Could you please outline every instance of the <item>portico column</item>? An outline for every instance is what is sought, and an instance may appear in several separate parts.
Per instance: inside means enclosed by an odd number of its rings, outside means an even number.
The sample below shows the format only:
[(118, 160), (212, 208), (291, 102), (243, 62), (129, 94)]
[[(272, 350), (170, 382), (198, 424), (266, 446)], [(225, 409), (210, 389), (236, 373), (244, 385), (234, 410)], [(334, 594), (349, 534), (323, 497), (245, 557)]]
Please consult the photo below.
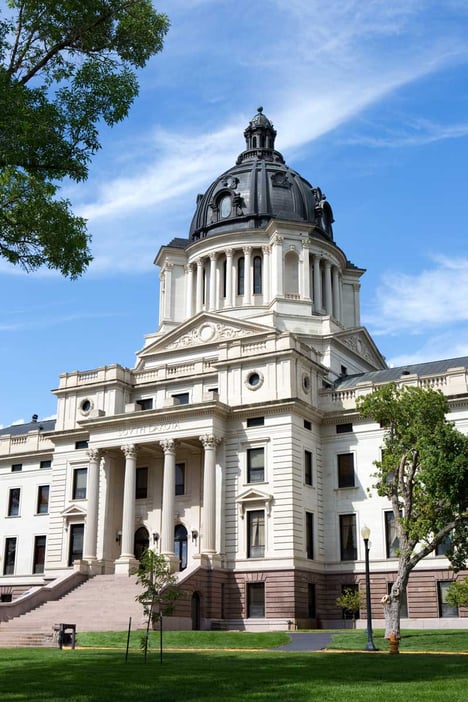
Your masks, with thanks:
[(338, 267), (334, 266), (333, 269), (333, 314), (336, 320), (340, 320), (340, 303), (339, 305), (340, 297), (340, 280)]
[(172, 271), (175, 264), (166, 262), (164, 268), (164, 288), (165, 292), (164, 299), (164, 319), (172, 319)]
[(196, 308), (195, 312), (197, 313), (201, 311), (203, 303), (203, 259), (198, 259), (196, 263), (197, 267), (196, 274)]
[(225, 285), (226, 295), (225, 304), (228, 308), (232, 307), (233, 282), (233, 249), (226, 249), (226, 276)]
[(97, 535), (98, 513), (99, 475), (99, 469), (100, 457), (99, 450), (92, 448), (87, 451), (89, 457), (87, 487), (87, 511), (85, 532), (84, 537), (83, 560), (92, 561), (97, 559)]
[(244, 259), (244, 292), (243, 305), (250, 305), (252, 296), (252, 278), (251, 261), (251, 257), (252, 247), (243, 247)]
[(207, 553), (216, 553), (216, 537), (215, 533), (216, 519), (216, 447), (220, 443), (221, 439), (210, 434), (206, 434), (198, 437), (204, 448), (204, 480), (203, 484), (204, 488), (203, 511), (203, 533), (202, 552)]
[(310, 243), (308, 239), (302, 242), (303, 249), (302, 266), (302, 274), (301, 297), (307, 300), (310, 299)]
[(315, 312), (321, 312), (322, 308), (322, 285), (321, 280), (320, 259), (319, 255), (315, 254), (313, 259), (314, 295), (314, 300), (313, 300)]
[(174, 556), (174, 523), (175, 501), (175, 476), (176, 442), (172, 439), (164, 439), (160, 444), (164, 452), (163, 490), (162, 511), (161, 554)]
[(283, 237), (276, 233), (271, 240), (272, 245), (271, 288), (271, 297), (274, 298), (278, 296), (283, 296), (283, 280), (282, 249)]
[(193, 268), (192, 264), (187, 264), (185, 268), (186, 277), (185, 281), (186, 285), (186, 317), (189, 318), (192, 316), (193, 312)]
[(332, 315), (332, 300), (331, 277), (331, 262), (325, 259), (325, 310), (328, 315)]
[(136, 480), (136, 465), (137, 447), (132, 444), (120, 447), (125, 456), (125, 468), (122, 525), (121, 548), (120, 558), (134, 558), (134, 540), (135, 518), (135, 502)]
[(216, 305), (216, 261), (217, 255), (215, 252), (211, 252), (209, 258), (210, 256), (210, 281), (209, 298), (209, 302), (208, 309), (211, 310), (215, 309)]

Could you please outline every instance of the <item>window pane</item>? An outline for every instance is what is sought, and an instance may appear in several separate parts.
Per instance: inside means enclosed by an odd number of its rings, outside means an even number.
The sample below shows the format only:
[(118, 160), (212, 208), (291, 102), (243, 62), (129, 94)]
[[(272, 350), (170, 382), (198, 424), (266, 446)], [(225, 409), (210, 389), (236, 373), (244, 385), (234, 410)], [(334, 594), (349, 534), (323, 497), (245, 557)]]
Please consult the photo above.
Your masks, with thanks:
[(248, 606), (248, 618), (263, 618), (265, 615), (265, 590), (264, 583), (249, 583), (247, 592)]
[(45, 554), (46, 542), (46, 536), (35, 536), (34, 554), (33, 573), (36, 574), (44, 572)]
[(253, 294), (262, 294), (262, 260), (260, 256), (255, 256), (253, 260)]
[(313, 514), (309, 512), (306, 512), (306, 555), (308, 559), (314, 559), (314, 533)]
[(148, 467), (141, 467), (136, 469), (136, 482), (135, 499), (145, 499), (147, 496), (148, 474)]
[(305, 484), (310, 486), (313, 484), (312, 467), (312, 453), (307, 450), (304, 453), (304, 464), (305, 477), (304, 475)]
[(40, 462), (40, 469), (47, 469), (51, 467), (51, 460), (44, 460)]
[(244, 257), (240, 257), (238, 261), (237, 268), (237, 295), (244, 295)]
[(260, 558), (264, 557), (265, 545), (265, 535), (264, 510), (247, 511), (247, 521), (248, 535), (247, 554), (248, 558)]
[(84, 524), (76, 524), (70, 526), (70, 543), (69, 558), (68, 565), (71, 566), (75, 560), (81, 560), (83, 553), (83, 548)]
[(394, 558), (398, 557), (399, 545), (399, 541), (395, 524), (394, 515), (392, 511), (385, 511), (385, 525), (386, 547), (386, 558)]
[(172, 395), (174, 405), (182, 405), (189, 404), (189, 394), (188, 392), (186, 393), (181, 393)]
[(20, 496), (20, 488), (14, 488), (9, 491), (8, 515), (9, 516), (19, 516)]
[(341, 560), (357, 560), (356, 527), (356, 518), (354, 514), (349, 515), (340, 515), (340, 540)]
[(48, 513), (49, 509), (49, 485), (39, 486), (38, 490), (37, 513), (43, 514)]
[(184, 495), (185, 491), (185, 463), (176, 463), (175, 493), (177, 495)]
[(342, 488), (355, 486), (354, 465), (354, 454), (350, 453), (345, 454), (339, 454), (337, 458), (338, 460), (338, 487)]
[(73, 499), (86, 499), (87, 475), (87, 468), (81, 468), (79, 469), (75, 469), (73, 479)]
[(256, 482), (264, 482), (264, 447), (260, 448), (247, 449), (247, 480), (249, 483)]
[(4, 571), (3, 569), (4, 575), (10, 575), (14, 574), (15, 563), (16, 553), (16, 537), (9, 537), (5, 539)]
[(451, 585), (451, 581), (439, 581), (438, 584), (439, 615), (441, 618), (450, 617), (459, 617), (458, 607), (453, 607), (447, 603), (447, 595), (448, 589)]

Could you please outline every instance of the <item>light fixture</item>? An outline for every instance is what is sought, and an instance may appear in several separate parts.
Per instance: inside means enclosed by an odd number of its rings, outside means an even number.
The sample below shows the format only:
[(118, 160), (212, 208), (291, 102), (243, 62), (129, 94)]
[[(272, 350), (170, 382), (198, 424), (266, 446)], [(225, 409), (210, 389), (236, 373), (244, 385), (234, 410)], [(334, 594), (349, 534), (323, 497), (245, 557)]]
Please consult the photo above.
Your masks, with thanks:
[(120, 544), (122, 535), (122, 531), (120, 530), (119, 529), (116, 533), (115, 541)]
[(364, 541), (365, 551), (365, 571), (366, 593), (367, 628), (367, 636), (368, 638), (365, 650), (370, 651), (375, 651), (379, 650), (375, 646), (373, 641), (372, 620), (371, 603), (370, 580), (369, 553), (369, 545), (370, 529), (366, 525), (361, 528), (361, 535)]
[(155, 532), (151, 535), (153, 536), (153, 541), (154, 543), (158, 543), (159, 539), (159, 533)]
[(192, 542), (196, 542), (199, 534), (197, 530), (192, 530), (191, 534), (192, 538)]

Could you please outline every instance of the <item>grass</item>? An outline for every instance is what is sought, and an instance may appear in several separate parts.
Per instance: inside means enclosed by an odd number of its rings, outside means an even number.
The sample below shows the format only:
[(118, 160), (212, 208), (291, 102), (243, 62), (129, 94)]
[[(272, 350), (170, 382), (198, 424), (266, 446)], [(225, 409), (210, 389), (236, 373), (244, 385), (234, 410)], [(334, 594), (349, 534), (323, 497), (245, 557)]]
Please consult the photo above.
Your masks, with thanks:
[[(402, 653), (411, 651), (426, 652), (468, 652), (468, 630), (453, 630), (403, 630), (399, 648)], [(332, 641), (328, 648), (362, 651), (367, 643), (367, 632), (363, 630), (341, 630), (333, 634)], [(384, 630), (375, 630), (373, 636), (375, 646), (382, 651), (389, 651), (389, 643), (384, 637)], [(468, 694), (466, 700), (468, 701)]]
[(145, 665), (142, 652), (132, 651), (126, 664), (123, 650), (106, 650), (11, 649), (0, 652), (0, 692), (2, 702), (138, 702), (190, 702), (194, 700), (201, 702), (310, 702), (317, 700), (321, 702), (368, 702), (386, 699), (398, 702), (468, 702), (468, 671), (467, 658), (461, 655), (422, 655), (396, 656), (362, 653), (321, 653), (295, 654), (276, 652), (165, 651), (162, 666), (156, 652), (151, 652)]
[[(249, 649), (261, 649), (277, 647), (288, 643), (290, 639), (286, 632), (251, 633), (232, 631), (228, 632), (204, 631), (164, 631), (163, 636), (164, 649), (224, 649), (228, 650)], [(79, 647), (95, 647), (126, 648), (127, 632), (90, 632), (77, 635)], [(145, 633), (141, 631), (133, 631), (130, 638), (130, 647), (136, 649), (140, 647), (140, 642)], [(159, 631), (150, 631), (150, 647), (154, 649), (159, 648)]]

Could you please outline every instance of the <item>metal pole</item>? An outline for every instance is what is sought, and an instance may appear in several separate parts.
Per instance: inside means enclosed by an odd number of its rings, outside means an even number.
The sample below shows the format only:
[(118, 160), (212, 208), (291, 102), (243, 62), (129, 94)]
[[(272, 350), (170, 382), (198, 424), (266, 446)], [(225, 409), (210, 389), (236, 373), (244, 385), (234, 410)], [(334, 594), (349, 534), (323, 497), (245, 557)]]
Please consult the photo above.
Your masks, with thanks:
[(367, 626), (367, 636), (368, 638), (366, 646), (364, 650), (371, 651), (375, 651), (379, 650), (375, 646), (373, 640), (372, 621), (371, 602), (370, 579), (369, 554), (369, 538), (364, 538), (365, 549), (366, 593)]

